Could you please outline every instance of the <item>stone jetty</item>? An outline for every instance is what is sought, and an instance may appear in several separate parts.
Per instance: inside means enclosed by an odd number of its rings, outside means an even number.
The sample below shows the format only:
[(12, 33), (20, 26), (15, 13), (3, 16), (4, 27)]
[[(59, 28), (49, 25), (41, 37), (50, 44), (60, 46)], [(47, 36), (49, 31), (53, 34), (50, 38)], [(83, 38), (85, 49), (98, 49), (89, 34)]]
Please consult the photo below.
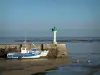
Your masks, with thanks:
[[(52, 58), (56, 58), (63, 57), (67, 57), (68, 53), (68, 48), (67, 50), (66, 44), (35, 44), (35, 47), (42, 51), (43, 50), (49, 50), (49, 52), (47, 56), (45, 57)], [(24, 44), (0, 44), (0, 56), (6, 55), (7, 53), (12, 52), (20, 52), (21, 48)], [(34, 47), (32, 44), (27, 44), (27, 48), (30, 49)]]

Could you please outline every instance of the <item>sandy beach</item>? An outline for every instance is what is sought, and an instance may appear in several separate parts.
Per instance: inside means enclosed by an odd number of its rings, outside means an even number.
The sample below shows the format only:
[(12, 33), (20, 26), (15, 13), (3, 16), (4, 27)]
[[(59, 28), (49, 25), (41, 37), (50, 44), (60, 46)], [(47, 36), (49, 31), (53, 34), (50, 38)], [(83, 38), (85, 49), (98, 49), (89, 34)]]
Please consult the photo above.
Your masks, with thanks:
[(69, 59), (67, 58), (63, 58), (51, 59), (47, 59), (41, 58), (43, 59), (29, 59), (23, 60), (25, 59), (19, 60), (13, 60), (15, 59), (11, 60), (7, 60), (4, 67), (3, 65), (1, 68), (1, 74), (4, 75), (32, 75), (38, 72), (40, 72), (50, 69), (54, 68), (61, 65), (65, 64), (69, 62)]

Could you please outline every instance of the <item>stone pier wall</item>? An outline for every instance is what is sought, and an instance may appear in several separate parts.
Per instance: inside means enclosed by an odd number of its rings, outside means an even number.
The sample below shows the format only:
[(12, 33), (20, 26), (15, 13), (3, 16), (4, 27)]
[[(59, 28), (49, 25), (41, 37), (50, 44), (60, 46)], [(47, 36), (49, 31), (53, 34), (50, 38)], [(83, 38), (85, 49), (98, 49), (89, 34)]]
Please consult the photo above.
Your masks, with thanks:
[(67, 57), (68, 53), (68, 50), (65, 44), (43, 44), (43, 49), (46, 50), (44, 49), (49, 50), (49, 52), (47, 56), (50, 57)]
[[(48, 57), (54, 58), (61, 57), (67, 57), (68, 53), (68, 50), (65, 44), (35, 44), (35, 46), (31, 44), (27, 44), (27, 49), (30, 49), (34, 47), (38, 48), (38, 49), (43, 51), (44, 50), (49, 50), (49, 52), (47, 56)], [(0, 55), (6, 54), (10, 52), (20, 52), (20, 50), (23, 45), (24, 44), (0, 44)]]

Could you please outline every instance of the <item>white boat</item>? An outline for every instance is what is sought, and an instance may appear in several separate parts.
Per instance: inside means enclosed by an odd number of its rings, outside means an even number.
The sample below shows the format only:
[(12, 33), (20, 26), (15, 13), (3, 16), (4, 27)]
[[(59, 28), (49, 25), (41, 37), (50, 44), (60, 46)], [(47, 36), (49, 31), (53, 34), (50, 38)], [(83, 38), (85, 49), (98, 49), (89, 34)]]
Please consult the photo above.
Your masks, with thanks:
[(48, 50), (44, 50), (43, 52), (42, 50), (40, 56), (43, 57), (48, 56), (46, 55), (50, 52)]
[[(49, 50), (41, 50), (41, 52), (40, 56), (42, 57), (46, 57), (49, 52)], [(37, 47), (33, 44), (31, 44), (34, 46), (35, 49)]]

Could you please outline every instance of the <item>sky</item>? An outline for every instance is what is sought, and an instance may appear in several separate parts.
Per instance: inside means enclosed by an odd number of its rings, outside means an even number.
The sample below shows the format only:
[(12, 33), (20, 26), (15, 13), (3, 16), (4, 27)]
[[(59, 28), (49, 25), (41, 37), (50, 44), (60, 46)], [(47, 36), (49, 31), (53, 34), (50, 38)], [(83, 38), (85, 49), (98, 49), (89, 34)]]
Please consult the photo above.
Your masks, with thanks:
[(100, 0), (0, 0), (0, 37), (11, 36), (25, 36), (23, 35), (32, 36), (45, 36), (43, 37), (48, 36), (46, 37), (52, 36), (51, 28), (54, 26), (56, 26), (58, 30), (57, 35), (58, 36), (75, 37), (100, 37)]

